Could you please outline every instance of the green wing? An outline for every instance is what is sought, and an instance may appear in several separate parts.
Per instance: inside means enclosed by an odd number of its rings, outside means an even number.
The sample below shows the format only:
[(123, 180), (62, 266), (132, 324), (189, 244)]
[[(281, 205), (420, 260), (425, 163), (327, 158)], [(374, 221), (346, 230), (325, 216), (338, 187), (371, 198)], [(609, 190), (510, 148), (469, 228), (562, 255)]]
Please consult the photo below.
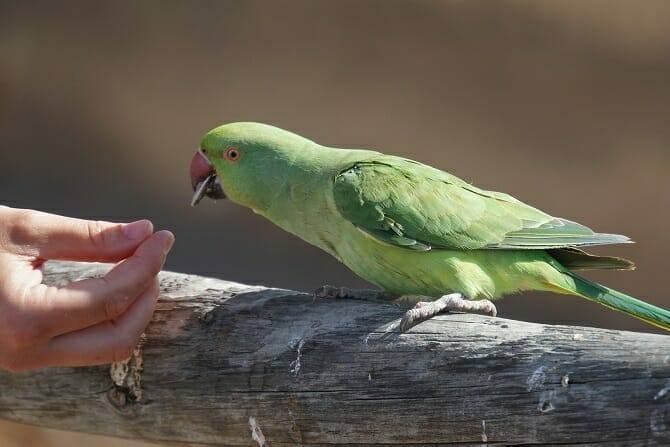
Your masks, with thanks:
[(523, 203), (506, 194), (481, 190), (447, 173), (411, 160), (390, 156), (380, 156), (369, 160), (359, 162), (338, 174), (334, 179), (333, 192), (335, 203), (340, 213), (361, 230), (387, 243), (416, 250), (429, 250), (433, 248), (464, 249), (546, 249), (630, 242), (626, 236), (596, 233), (587, 227), (564, 219), (556, 218)]

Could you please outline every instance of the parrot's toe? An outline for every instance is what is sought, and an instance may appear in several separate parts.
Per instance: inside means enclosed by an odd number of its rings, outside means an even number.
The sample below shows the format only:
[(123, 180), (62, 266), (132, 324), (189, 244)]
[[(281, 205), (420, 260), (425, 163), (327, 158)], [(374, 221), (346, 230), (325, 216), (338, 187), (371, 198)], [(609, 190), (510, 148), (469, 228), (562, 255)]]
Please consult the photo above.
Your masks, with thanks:
[(425, 316), (421, 310), (428, 309), (427, 305), (422, 307), (416, 307), (406, 312), (400, 322), (399, 326), (399, 330), (403, 333), (420, 323), (428, 319), (432, 316)]
[(497, 309), (493, 302), (489, 300), (481, 300), (476, 303), (480, 306), (482, 312), (477, 312), (479, 313), (493, 317), (497, 317)]
[(497, 314), (497, 310), (494, 304), (489, 300), (468, 300), (458, 293), (445, 295), (434, 301), (430, 302), (418, 302), (413, 309), (408, 310), (401, 320), (399, 327), (401, 332), (405, 332), (416, 325), (433, 317), (441, 313), (452, 312), (471, 313), (482, 314), (495, 317)]

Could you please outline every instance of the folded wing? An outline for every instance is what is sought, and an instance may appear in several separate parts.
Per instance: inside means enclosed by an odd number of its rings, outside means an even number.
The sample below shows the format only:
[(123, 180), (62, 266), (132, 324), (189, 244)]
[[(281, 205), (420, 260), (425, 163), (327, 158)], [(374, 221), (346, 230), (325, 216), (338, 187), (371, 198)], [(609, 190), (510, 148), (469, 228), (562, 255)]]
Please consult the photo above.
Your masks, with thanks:
[(381, 156), (352, 165), (334, 178), (333, 195), (339, 212), (362, 231), (386, 243), (415, 250), (429, 250), (433, 248), (460, 249), (548, 249), (622, 243), (631, 242), (626, 236), (598, 233), (583, 225), (564, 219), (553, 217), (508, 195), (479, 189), (450, 174), (410, 160), (391, 156)]

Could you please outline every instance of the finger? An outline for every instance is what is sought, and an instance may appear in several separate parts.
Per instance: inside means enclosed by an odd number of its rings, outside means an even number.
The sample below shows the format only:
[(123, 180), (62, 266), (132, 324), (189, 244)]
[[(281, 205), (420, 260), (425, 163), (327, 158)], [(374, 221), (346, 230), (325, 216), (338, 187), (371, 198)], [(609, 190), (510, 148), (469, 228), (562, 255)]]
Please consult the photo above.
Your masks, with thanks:
[[(42, 299), (37, 298), (31, 303), (29, 298), (23, 309), (27, 315), (31, 316), (32, 324), (40, 329), (43, 336), (49, 338), (117, 318), (152, 284), (164, 264), (166, 257), (174, 242), (174, 236), (169, 231), (160, 231), (153, 235), (140, 245), (134, 254), (117, 265), (102, 278), (95, 278), (74, 282), (60, 289), (51, 288), (41, 285), (37, 287), (47, 291)], [(39, 296), (39, 291), (28, 292)]]
[(153, 232), (153, 224), (146, 219), (127, 224), (85, 220), (60, 216), (31, 210), (8, 209), (3, 211), (5, 237), (17, 253), (38, 258), (83, 261), (100, 261), (115, 262), (125, 258), (132, 254), (136, 247)]
[(56, 337), (49, 342), (37, 356), (39, 363), (43, 366), (79, 366), (101, 364), (124, 360), (132, 355), (141, 335), (151, 319), (159, 293), (158, 281), (154, 280), (152, 284), (131, 306), (124, 314), (115, 321), (104, 322), (88, 328)]

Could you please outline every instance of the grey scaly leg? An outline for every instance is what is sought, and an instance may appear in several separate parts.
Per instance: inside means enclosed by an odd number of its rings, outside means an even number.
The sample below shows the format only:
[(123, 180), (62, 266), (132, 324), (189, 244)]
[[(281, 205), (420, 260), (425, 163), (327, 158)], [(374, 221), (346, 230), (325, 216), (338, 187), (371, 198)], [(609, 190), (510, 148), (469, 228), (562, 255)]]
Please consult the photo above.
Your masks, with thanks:
[(414, 308), (406, 312), (400, 323), (400, 331), (404, 332), (408, 330), (412, 327), (441, 313), (448, 312), (455, 312), (485, 314), (491, 316), (497, 316), (497, 310), (494, 304), (489, 300), (469, 300), (459, 293), (452, 293), (454, 294), (445, 295), (434, 301), (430, 302), (418, 302)]

